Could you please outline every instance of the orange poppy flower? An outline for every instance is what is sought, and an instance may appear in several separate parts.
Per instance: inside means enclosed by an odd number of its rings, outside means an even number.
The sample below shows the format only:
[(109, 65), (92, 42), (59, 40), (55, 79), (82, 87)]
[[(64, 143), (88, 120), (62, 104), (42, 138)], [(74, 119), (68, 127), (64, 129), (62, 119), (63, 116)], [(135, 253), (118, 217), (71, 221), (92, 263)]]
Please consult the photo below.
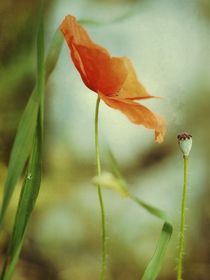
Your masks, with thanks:
[(88, 88), (97, 93), (104, 102), (109, 106), (122, 112), (134, 123), (143, 125), (147, 128), (155, 130), (155, 140), (158, 142), (162, 142), (164, 137), (165, 129), (164, 121), (158, 116), (142, 105), (133, 101), (154, 97), (149, 94), (138, 80), (134, 69), (130, 60), (126, 57), (111, 57), (108, 51), (104, 48), (92, 41), (84, 28), (78, 24), (75, 17), (68, 15), (63, 21), (60, 26), (60, 29), (63, 33), (66, 41), (70, 49), (71, 57), (75, 66), (79, 72), (83, 81)]

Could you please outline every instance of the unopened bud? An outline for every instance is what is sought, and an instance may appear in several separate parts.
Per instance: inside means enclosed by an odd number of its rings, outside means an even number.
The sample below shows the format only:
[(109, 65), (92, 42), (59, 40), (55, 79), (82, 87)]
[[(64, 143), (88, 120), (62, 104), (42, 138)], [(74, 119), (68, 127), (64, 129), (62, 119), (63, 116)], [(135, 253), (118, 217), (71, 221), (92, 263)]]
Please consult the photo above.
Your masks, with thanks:
[(177, 137), (180, 148), (184, 156), (188, 156), (190, 152), (192, 145), (192, 135), (190, 135), (190, 134), (186, 132), (183, 132), (179, 134), (178, 133)]

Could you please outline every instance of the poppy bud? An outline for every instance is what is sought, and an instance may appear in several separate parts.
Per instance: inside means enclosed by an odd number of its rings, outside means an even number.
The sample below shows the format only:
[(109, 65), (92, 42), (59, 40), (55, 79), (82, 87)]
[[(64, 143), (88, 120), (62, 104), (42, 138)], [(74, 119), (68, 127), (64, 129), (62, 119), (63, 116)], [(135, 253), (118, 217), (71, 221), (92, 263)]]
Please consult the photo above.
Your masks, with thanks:
[(192, 145), (192, 135), (190, 135), (190, 134), (186, 132), (183, 132), (179, 134), (178, 133), (177, 137), (180, 148), (184, 156), (188, 156), (190, 152)]

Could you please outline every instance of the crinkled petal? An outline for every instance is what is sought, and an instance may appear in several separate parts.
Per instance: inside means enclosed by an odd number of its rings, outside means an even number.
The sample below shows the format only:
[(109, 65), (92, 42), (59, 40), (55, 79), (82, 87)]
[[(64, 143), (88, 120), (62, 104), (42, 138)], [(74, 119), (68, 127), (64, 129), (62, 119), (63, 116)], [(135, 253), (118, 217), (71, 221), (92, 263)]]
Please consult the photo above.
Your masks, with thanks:
[(86, 31), (77, 23), (75, 18), (71, 16), (66, 16), (60, 27), (60, 28), (64, 35), (69, 47), (71, 51), (71, 56), (73, 61), (83, 80), (87, 87), (96, 92), (100, 91), (105, 95), (113, 95), (120, 90), (127, 76), (127, 70), (123, 61), (122, 58), (112, 57), (110, 55), (106, 49), (92, 42)]
[(72, 56), (73, 61), (75, 62), (75, 53), (79, 56), (80, 60), (80, 65), (84, 70), (85, 79), (82, 79), (88, 87), (92, 90), (96, 92), (103, 92), (104, 95), (110, 96), (119, 91), (125, 79), (126, 79), (127, 73), (123, 63), (121, 59), (113, 57), (113, 58), (102, 52), (97, 48), (90, 48), (79, 45), (75, 46), (75, 51)]
[[(62, 31), (69, 46), (70, 48), (71, 42), (72, 41), (74, 41), (74, 44), (80, 45), (81, 44), (85, 46), (88, 46), (93, 44), (92, 40), (91, 39), (86, 31), (81, 25), (77, 23), (76, 18), (73, 16), (69, 15), (65, 17), (65, 18), (61, 24), (60, 26), (60, 30)], [(106, 52), (106, 49), (103, 50)]]
[(150, 95), (149, 94), (142, 84), (139, 82), (135, 71), (133, 66), (130, 60), (126, 57), (121, 57), (122, 61), (123, 61), (127, 71), (127, 76), (120, 90), (117, 94), (120, 98), (133, 99), (142, 99), (154, 97)]
[(112, 108), (119, 110), (128, 117), (131, 122), (145, 126), (146, 128), (153, 129), (155, 132), (155, 140), (160, 143), (163, 141), (165, 133), (165, 124), (163, 119), (154, 113), (144, 106), (131, 100), (122, 99), (114, 98), (110, 98), (101, 94), (100, 95), (100, 96), (104, 101), (106, 104)]

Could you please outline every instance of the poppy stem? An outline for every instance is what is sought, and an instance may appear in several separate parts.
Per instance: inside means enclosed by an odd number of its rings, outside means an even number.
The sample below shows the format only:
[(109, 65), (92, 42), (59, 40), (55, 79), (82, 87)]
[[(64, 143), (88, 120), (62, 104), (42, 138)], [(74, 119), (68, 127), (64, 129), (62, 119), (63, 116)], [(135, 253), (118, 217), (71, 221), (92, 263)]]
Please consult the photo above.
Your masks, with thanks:
[(186, 211), (186, 199), (188, 184), (188, 156), (184, 155), (183, 157), (184, 161), (184, 176), (183, 189), (182, 198), (181, 211), (181, 215), (180, 230), (179, 234), (178, 253), (177, 274), (177, 280), (182, 280), (183, 268), (184, 247), (185, 233), (185, 229)]
[[(107, 254), (106, 235), (106, 223), (105, 210), (103, 201), (101, 188), (99, 184), (97, 186), (98, 192), (98, 196), (100, 205), (101, 213), (101, 219), (102, 239), (102, 257), (101, 268), (100, 279), (103, 280), (105, 279), (107, 262)], [(95, 147), (96, 157), (97, 175), (100, 176), (101, 174), (101, 168), (100, 155), (99, 146), (98, 127), (99, 105), (100, 105), (100, 97), (98, 97), (96, 102), (95, 117)]]

